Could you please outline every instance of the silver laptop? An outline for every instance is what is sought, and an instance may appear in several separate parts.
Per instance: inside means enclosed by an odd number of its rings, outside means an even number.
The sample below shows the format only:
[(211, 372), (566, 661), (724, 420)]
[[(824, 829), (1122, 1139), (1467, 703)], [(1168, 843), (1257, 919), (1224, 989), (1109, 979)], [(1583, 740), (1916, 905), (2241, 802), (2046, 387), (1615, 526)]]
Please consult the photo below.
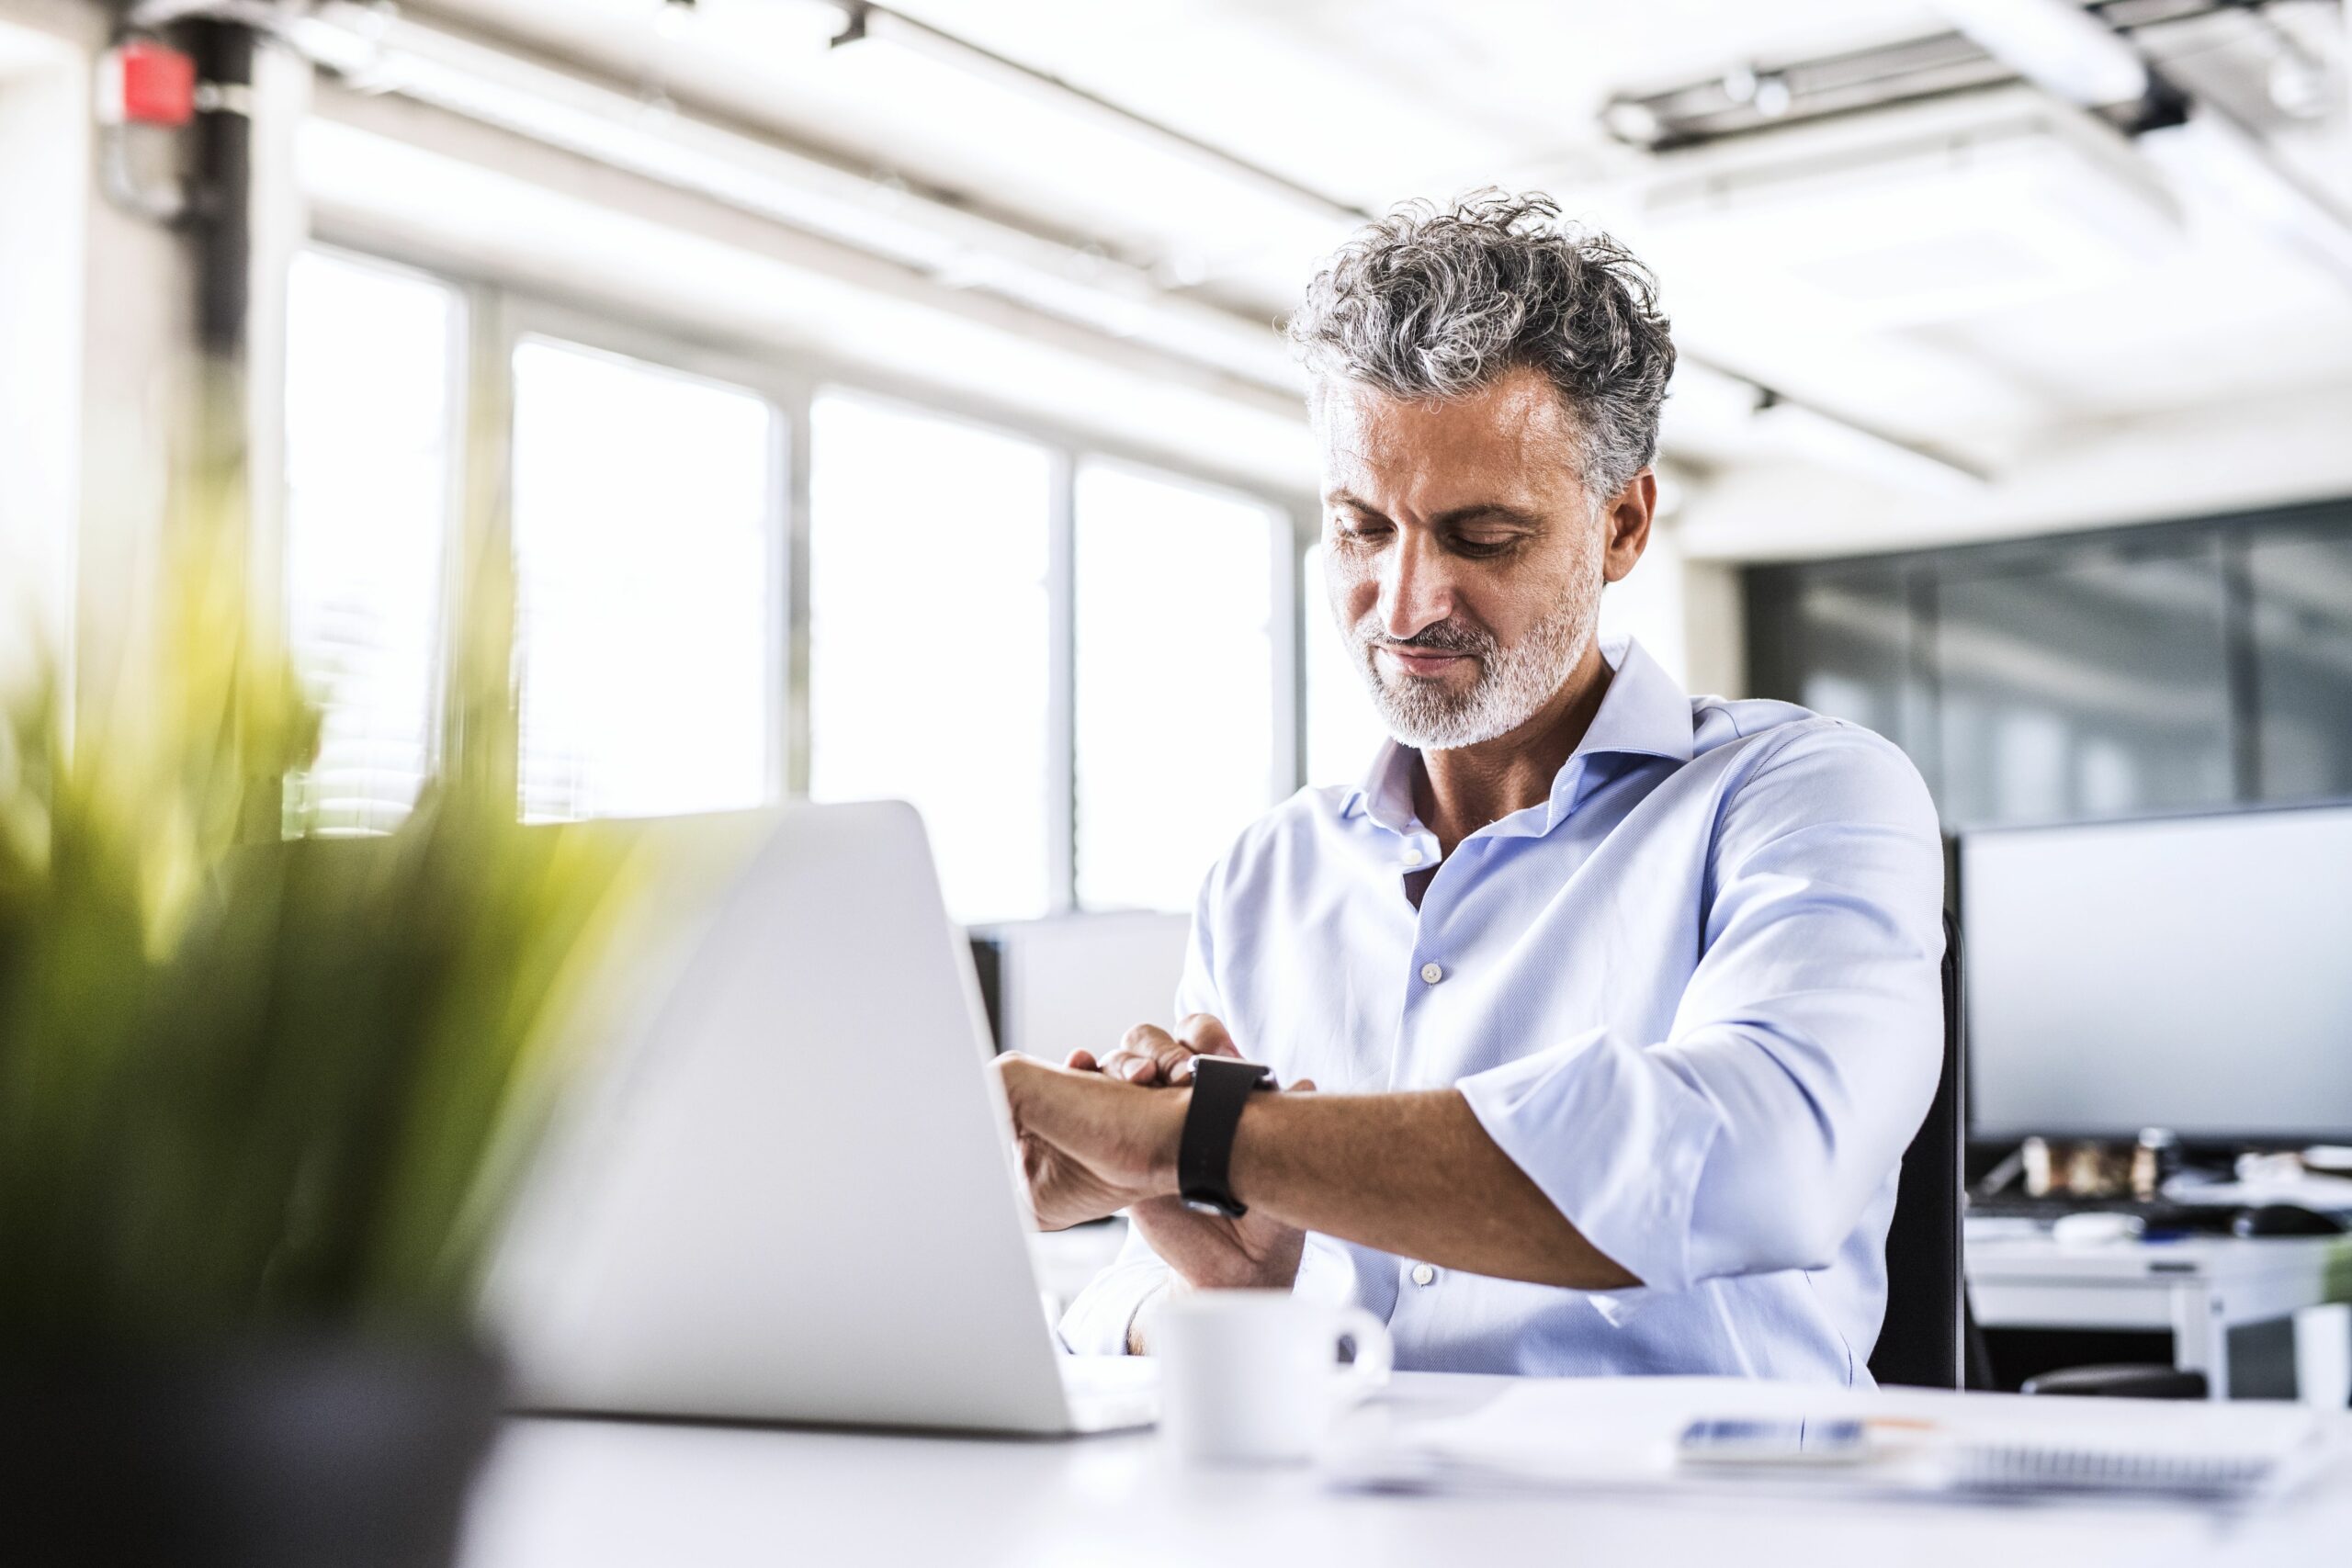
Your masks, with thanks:
[[(598, 1064), (552, 1126), (491, 1275), (489, 1309), (514, 1359), (522, 1405), (543, 1410), (1057, 1434), (1145, 1425), (1154, 1410), (1148, 1360), (1071, 1357), (1058, 1349), (1033, 1273), (1009, 1123), (987, 1067), (987, 1033), (967, 943), (945, 914), (920, 818), (903, 804), (799, 806), (734, 822), (735, 870), (689, 915), (675, 905), (631, 947), (639, 984), (602, 1004)], [(713, 839), (706, 828), (694, 854), (708, 861)]]

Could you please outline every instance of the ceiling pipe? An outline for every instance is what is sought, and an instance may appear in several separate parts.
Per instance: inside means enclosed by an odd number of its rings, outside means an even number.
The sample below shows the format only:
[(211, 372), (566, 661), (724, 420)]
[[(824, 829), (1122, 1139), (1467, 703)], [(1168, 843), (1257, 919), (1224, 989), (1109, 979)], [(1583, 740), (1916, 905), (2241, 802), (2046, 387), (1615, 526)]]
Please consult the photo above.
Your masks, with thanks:
[[(898, 184), (852, 173), (756, 136), (672, 110), (650, 115), (642, 102), (615, 86), (347, 0), (300, 0), (279, 6), (254, 0), (152, 0), (145, 13), (170, 20), (218, 16), (261, 28), (362, 91), (391, 93), (737, 207), (968, 287), (982, 287), (1119, 338), (1148, 343), (1267, 389), (1295, 394), (1302, 378), (1273, 331), (1212, 306), (1166, 296), (1145, 269), (932, 200)], [(1834, 428), (1917, 474), (1977, 485), (1990, 481), (1984, 469), (1928, 444), (1907, 439), (1686, 352), (1686, 365), (1747, 388), (1758, 412)], [(899, 14), (870, 5), (866, 26), (922, 28)], [(1358, 209), (1317, 197), (1334, 214), (1368, 217)], [(928, 28), (956, 50), (978, 48)]]
[(1007, 57), (963, 37), (869, 0), (837, 0), (845, 15), (846, 28), (831, 40), (837, 49), (871, 39), (904, 48), (965, 70), (981, 72), (1032, 96), (1057, 98), (1110, 123), (1135, 131), (1213, 171), (1238, 176), (1289, 201), (1314, 209), (1319, 216), (1351, 222), (1371, 221), (1374, 213), (1081, 87), (1062, 77)]
[[(347, 0), (321, 0), (277, 12), (277, 34), (316, 65), (363, 93), (390, 93), (657, 181), (912, 268), (949, 287), (989, 292), (1118, 340), (1140, 343), (1283, 396), (1298, 396), (1305, 379), (1272, 325), (1163, 288), (1150, 269), (1113, 256), (1100, 246), (1055, 238), (932, 197), (900, 181), (855, 171), (754, 132), (674, 108), (656, 108), (616, 84)], [(169, 0), (200, 7), (209, 0)]]
[(1679, 365), (1738, 385), (1752, 396), (1754, 416), (1800, 423), (1826, 433), (1835, 433), (1839, 446), (1869, 457), (1869, 466), (1940, 488), (1982, 486), (1993, 482), (1994, 475), (1984, 468), (1933, 444), (1901, 436), (1863, 420), (1784, 391), (1759, 378), (1686, 350), (1679, 355)]
[(2139, 52), (2115, 30), (2073, 0), (1935, 0), (1957, 29), (1988, 53), (2054, 96), (2087, 109), (2141, 103), (2154, 90), (2155, 79)]

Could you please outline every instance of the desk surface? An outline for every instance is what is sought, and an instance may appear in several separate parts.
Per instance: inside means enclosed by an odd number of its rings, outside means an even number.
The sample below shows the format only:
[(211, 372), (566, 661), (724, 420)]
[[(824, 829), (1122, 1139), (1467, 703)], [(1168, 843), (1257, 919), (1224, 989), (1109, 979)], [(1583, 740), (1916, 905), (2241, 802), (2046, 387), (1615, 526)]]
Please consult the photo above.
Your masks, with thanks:
[(2352, 1235), (2246, 1238), (2195, 1235), (2157, 1241), (2132, 1240), (2074, 1246), (2056, 1242), (2047, 1232), (2008, 1228), (2007, 1222), (1970, 1222), (1966, 1233), (1966, 1269), (1972, 1280), (2062, 1276), (2073, 1280), (2134, 1280), (2153, 1275), (2190, 1275), (2221, 1280), (2278, 1273), (2323, 1275), (2338, 1269), (2352, 1268)]
[[(1330, 1494), (1303, 1471), (1201, 1472), (1175, 1469), (1148, 1433), (1056, 1442), (525, 1418), (513, 1423), (474, 1501), (464, 1568), (596, 1568), (622, 1564), (1216, 1564), (1217, 1568), (1542, 1563), (1623, 1561), (1655, 1564), (1802, 1564), (1805, 1568), (1982, 1568), (2003, 1562), (2266, 1564), (2335, 1562), (2352, 1537), (2352, 1461), (2290, 1503), (2238, 1522), (2164, 1506), (1964, 1506), (1944, 1502), (1836, 1504), (1801, 1498), (1648, 1497), (1391, 1497)], [(1403, 1375), (1371, 1419), (1414, 1420), (1471, 1409), (1507, 1384), (1505, 1379)]]

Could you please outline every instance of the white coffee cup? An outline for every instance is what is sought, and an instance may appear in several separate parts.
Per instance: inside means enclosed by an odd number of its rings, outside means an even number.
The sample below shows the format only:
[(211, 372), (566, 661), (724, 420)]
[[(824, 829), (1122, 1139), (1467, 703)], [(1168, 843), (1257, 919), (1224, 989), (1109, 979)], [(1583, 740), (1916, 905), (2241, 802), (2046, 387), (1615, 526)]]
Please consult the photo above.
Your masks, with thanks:
[[(1196, 1462), (1302, 1462), (1316, 1457), (1339, 1414), (1384, 1385), (1393, 1366), (1393, 1344), (1385, 1325), (1361, 1306), (1336, 1307), (1280, 1290), (1219, 1290), (1189, 1293), (1164, 1303), (1149, 1325), (1150, 1348), (1160, 1364), (1161, 1429), (1179, 1456)], [(1354, 1347), (1353, 1364), (1340, 1364), (1337, 1350), (1343, 1340)]]
[(2304, 1404), (2339, 1412), (2352, 1403), (2352, 1304), (2335, 1303), (2303, 1308), (2294, 1315), (2294, 1335), (2299, 1399)]

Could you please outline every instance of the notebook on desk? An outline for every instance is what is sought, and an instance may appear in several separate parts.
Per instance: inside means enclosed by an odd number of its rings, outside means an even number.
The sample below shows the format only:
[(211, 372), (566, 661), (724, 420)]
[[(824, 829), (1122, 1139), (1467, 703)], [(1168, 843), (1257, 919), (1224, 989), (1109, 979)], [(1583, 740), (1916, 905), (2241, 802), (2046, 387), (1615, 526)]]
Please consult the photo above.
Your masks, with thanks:
[[(2287, 1495), (2340, 1454), (2340, 1424), (2301, 1407), (2268, 1404), (2178, 1404), (1941, 1393), (1920, 1390), (1849, 1392), (1724, 1379), (1529, 1380), (1469, 1415), (1366, 1434), (1340, 1450), (1326, 1473), (1341, 1489), (1419, 1493), (1726, 1491), (1843, 1498), (2109, 1496), (2217, 1506), (2241, 1506)], [(1677, 1438), (1694, 1422), (1726, 1420), (1860, 1419), (1871, 1431), (1871, 1452), (1859, 1462), (1770, 1466), (1689, 1464), (1678, 1453)]]

